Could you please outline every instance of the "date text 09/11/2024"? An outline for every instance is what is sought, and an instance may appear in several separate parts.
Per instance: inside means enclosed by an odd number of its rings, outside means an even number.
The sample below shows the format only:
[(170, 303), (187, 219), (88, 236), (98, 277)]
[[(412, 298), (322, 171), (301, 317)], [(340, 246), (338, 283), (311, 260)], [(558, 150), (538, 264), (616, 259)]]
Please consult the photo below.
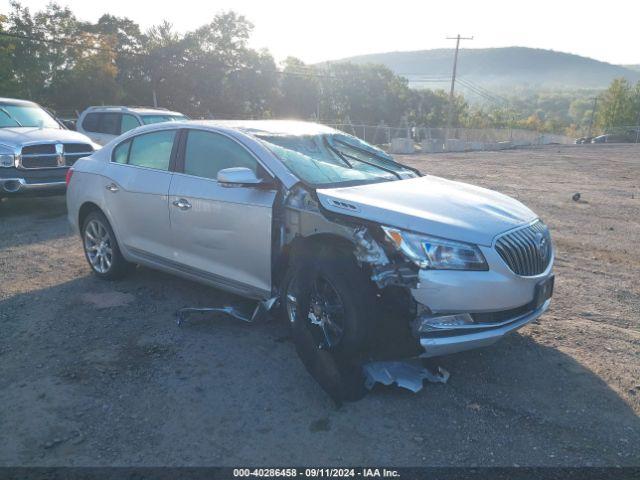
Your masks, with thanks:
[(289, 468), (275, 469), (277, 468), (255, 469), (233, 469), (233, 475), (235, 478), (240, 477), (273, 477), (294, 478), (298, 476), (306, 478), (354, 478), (358, 477), (367, 478), (399, 478), (400, 474), (397, 470), (382, 468), (362, 468), (358, 469), (350, 468), (307, 468), (303, 469)]

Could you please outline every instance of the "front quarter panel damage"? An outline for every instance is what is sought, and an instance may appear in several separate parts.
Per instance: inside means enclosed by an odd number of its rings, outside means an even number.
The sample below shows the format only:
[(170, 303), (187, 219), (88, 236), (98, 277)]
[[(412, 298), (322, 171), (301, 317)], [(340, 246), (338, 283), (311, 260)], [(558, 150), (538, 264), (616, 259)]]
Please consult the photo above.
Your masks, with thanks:
[(370, 278), (380, 290), (388, 286), (399, 286), (409, 288), (416, 288), (418, 281), (418, 271), (414, 266), (396, 253), (385, 247), (380, 228), (374, 224), (368, 224), (353, 217), (336, 214), (324, 209), (313, 193), (299, 184), (282, 195), (282, 207), (275, 212), (274, 219), (279, 223), (274, 230), (280, 233), (275, 257), (279, 257), (295, 242), (303, 239), (329, 237), (337, 238), (349, 243), (359, 264), (370, 272)]

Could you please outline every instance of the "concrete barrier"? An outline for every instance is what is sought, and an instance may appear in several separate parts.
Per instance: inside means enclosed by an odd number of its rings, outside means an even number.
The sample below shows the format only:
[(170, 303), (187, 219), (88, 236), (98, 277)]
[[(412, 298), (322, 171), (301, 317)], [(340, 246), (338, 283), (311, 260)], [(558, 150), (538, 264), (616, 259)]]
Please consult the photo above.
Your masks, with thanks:
[(440, 153), (444, 151), (443, 140), (439, 139), (426, 139), (422, 141), (421, 147), (423, 152), (428, 153)]
[(463, 152), (465, 149), (465, 142), (461, 140), (457, 139), (447, 139), (445, 145), (446, 145), (445, 150), (451, 152)]
[(389, 153), (394, 154), (411, 154), (415, 152), (414, 140), (407, 138), (392, 138)]

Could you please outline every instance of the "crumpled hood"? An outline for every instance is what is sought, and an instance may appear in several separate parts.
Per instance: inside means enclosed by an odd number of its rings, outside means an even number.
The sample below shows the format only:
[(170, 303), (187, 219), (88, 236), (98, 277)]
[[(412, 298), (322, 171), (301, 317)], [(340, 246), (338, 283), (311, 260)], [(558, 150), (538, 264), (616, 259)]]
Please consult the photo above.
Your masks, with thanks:
[(0, 128), (0, 144), (14, 148), (19, 148), (26, 144), (56, 142), (73, 142), (95, 144), (88, 137), (78, 132), (71, 130), (47, 128), (27, 127), (13, 127), (9, 128)]
[(452, 181), (433, 176), (426, 176), (411, 179), (342, 188), (318, 189), (317, 194), (324, 208), (339, 213), (361, 218), (382, 224), (432, 235), (481, 245), (490, 246), (495, 236), (513, 228), (533, 221), (538, 217), (528, 208), (518, 201), (506, 195), (487, 189), (459, 182)]

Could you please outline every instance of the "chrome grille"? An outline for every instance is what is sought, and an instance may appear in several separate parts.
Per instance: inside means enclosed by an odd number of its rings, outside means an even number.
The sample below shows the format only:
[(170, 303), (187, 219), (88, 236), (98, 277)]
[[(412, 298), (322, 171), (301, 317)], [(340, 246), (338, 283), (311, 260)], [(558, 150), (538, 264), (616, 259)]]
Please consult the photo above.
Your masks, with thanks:
[(501, 236), (497, 239), (495, 247), (500, 256), (507, 264), (512, 271), (518, 275), (525, 276), (532, 276), (540, 274), (544, 272), (548, 266), (552, 255), (552, 247), (550, 235), (548, 229), (544, 223), (540, 221), (536, 221), (535, 223), (524, 228), (509, 232)]
[(90, 145), (86, 144), (78, 143), (64, 143), (64, 150), (65, 166), (72, 166), (77, 160), (81, 158), (93, 154), (93, 149)]
[(51, 143), (47, 144), (28, 145), (22, 148), (20, 159), (20, 167), (26, 169), (59, 168), (73, 165), (79, 158), (89, 155), (93, 153), (93, 149), (91, 145), (82, 143), (70, 143), (60, 144)]

